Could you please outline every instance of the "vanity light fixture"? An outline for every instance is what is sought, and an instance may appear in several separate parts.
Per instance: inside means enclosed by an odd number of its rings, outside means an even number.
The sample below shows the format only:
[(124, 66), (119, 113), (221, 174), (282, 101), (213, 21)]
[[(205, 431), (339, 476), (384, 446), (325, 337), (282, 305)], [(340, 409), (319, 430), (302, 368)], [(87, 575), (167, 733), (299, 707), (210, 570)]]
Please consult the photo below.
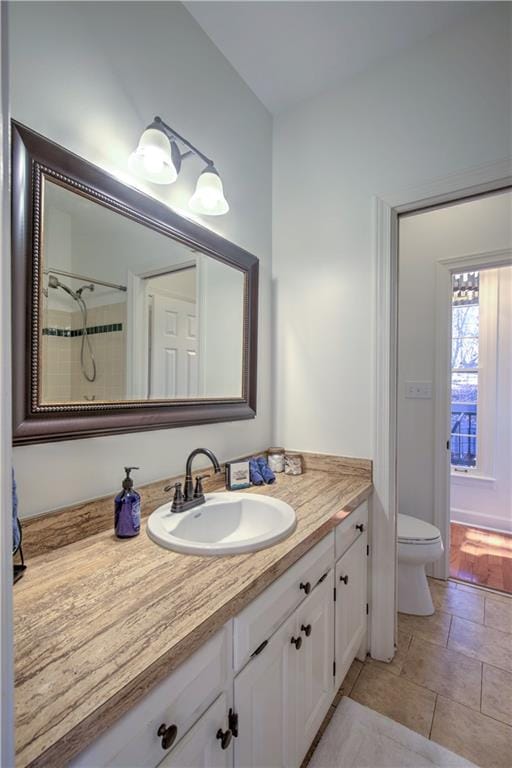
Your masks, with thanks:
[[(223, 215), (230, 209), (224, 195), (222, 180), (212, 160), (205, 155), (192, 144), (163, 121), (160, 117), (156, 116), (151, 124), (144, 130), (136, 150), (131, 154), (129, 162), (130, 169), (138, 175), (153, 183), (160, 184), (170, 184), (177, 180), (183, 158), (195, 155), (205, 162), (206, 166), (198, 178), (195, 191), (189, 203), (191, 210), (201, 215)], [(178, 141), (188, 149), (182, 152), (178, 146)]]
[(189, 202), (190, 208), (195, 212), (210, 215), (220, 215), (224, 214), (229, 210), (229, 206), (224, 196), (222, 180), (215, 167), (212, 165), (206, 167), (202, 172), (197, 180), (195, 192)]

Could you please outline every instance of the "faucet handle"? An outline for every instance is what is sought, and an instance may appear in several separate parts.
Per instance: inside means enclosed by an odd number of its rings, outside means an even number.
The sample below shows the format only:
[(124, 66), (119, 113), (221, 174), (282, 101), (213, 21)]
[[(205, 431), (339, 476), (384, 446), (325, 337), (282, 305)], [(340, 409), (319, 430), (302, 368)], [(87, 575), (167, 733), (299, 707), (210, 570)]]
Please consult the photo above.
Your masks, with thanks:
[(171, 509), (173, 512), (177, 511), (181, 511), (183, 507), (184, 499), (182, 489), (182, 482), (178, 482), (173, 485), (167, 486), (164, 490), (168, 491), (174, 488), (174, 494)]
[(205, 495), (202, 486), (202, 480), (210, 477), (209, 473), (204, 475), (201, 475), (196, 477), (194, 492), (194, 498), (199, 498)]

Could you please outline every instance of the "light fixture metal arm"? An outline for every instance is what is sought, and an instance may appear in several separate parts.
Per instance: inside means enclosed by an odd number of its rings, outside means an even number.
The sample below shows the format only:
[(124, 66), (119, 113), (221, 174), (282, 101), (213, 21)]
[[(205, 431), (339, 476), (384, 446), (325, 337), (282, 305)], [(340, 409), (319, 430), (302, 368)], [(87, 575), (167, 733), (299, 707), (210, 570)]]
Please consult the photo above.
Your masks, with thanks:
[(154, 120), (154, 124), (163, 129), (170, 139), (176, 139), (189, 148), (189, 152), (182, 153), (181, 155), (182, 159), (192, 153), (196, 155), (200, 158), (209, 166), (214, 167), (214, 162), (190, 142), (167, 124), (159, 116), (155, 116)]

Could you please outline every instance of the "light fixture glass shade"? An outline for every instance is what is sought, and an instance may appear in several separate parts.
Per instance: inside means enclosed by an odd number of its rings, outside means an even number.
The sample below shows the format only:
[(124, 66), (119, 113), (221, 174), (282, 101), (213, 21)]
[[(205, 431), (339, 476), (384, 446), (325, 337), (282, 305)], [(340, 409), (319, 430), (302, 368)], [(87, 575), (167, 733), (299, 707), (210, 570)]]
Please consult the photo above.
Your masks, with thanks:
[(216, 169), (212, 166), (207, 166), (198, 178), (195, 191), (189, 203), (191, 210), (198, 214), (207, 215), (222, 215), (228, 212), (229, 206), (224, 196), (222, 181)]
[(130, 155), (129, 166), (132, 171), (151, 182), (159, 184), (171, 184), (177, 179), (178, 173), (173, 156), (171, 143), (163, 131), (149, 126), (141, 136), (137, 149)]

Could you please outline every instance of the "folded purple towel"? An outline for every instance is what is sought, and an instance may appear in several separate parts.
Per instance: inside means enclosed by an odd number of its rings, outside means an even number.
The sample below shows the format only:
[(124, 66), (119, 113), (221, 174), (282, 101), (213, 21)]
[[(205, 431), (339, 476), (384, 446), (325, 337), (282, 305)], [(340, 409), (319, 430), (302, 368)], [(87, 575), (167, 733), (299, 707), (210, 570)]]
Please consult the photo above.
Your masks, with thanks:
[(263, 456), (259, 456), (256, 460), (262, 477), (265, 483), (270, 484), (274, 483), (276, 478), (274, 472), (270, 468), (266, 460)]
[(250, 458), (249, 463), (250, 479), (252, 484), (259, 486), (264, 484), (264, 480), (262, 475), (256, 458)]

